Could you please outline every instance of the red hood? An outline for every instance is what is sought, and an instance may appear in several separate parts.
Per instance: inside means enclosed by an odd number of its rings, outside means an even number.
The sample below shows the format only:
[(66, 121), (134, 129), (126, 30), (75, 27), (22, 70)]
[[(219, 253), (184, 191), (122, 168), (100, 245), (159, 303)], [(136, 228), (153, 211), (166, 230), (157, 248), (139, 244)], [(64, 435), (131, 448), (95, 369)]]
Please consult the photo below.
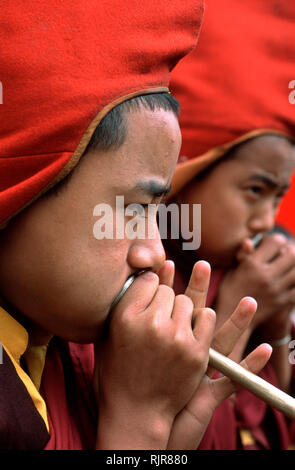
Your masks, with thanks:
[(152, 91), (163, 91), (169, 86), (169, 73), (179, 60), (195, 46), (203, 17), (203, 0), (127, 0), (74, 0), (54, 1), (16, 0), (1, 4), (0, 79), (3, 90), (3, 102), (0, 106), (0, 223), (4, 222), (38, 197), (69, 173), (77, 163), (100, 120), (112, 107), (128, 98), (130, 94), (142, 94)]

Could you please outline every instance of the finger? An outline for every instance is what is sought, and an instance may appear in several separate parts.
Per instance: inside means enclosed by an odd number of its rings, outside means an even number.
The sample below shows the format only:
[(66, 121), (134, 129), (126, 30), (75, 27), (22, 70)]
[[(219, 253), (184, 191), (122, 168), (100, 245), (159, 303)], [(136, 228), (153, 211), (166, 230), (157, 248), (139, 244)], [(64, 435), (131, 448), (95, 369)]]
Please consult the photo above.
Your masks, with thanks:
[(281, 293), (280, 300), (279, 298), (281, 307), (280, 308), (277, 312), (272, 315), (275, 315), (271, 318), (275, 318), (278, 315), (282, 319), (284, 315), (284, 311), (285, 313), (285, 318), (287, 322), (290, 314), (291, 315), (293, 311), (295, 304), (295, 287), (292, 288), (288, 289), (287, 289)]
[[(268, 344), (264, 343), (259, 346), (246, 357), (240, 364), (241, 366), (255, 374), (257, 374), (264, 368), (270, 357), (272, 352), (272, 347)], [(217, 402), (216, 406), (227, 398), (233, 393), (242, 388), (243, 387), (230, 379), (226, 377), (222, 377), (221, 379), (213, 380), (212, 384), (214, 391), (214, 396)]]
[(192, 300), (188, 297), (182, 294), (175, 296), (174, 309), (173, 307), (172, 317), (174, 321), (178, 328), (182, 328), (189, 329), (192, 333), (192, 326), (193, 314), (194, 308)]
[(195, 338), (205, 347), (209, 348), (212, 342), (213, 337), (215, 329), (216, 319), (216, 315), (215, 311), (210, 308), (202, 308), (198, 309), (194, 309), (194, 322), (193, 333)]
[(258, 261), (270, 263), (272, 261), (281, 253), (281, 249), (286, 245), (287, 239), (281, 234), (276, 234), (264, 237), (260, 244), (253, 254), (253, 258), (254, 258)]
[(227, 321), (220, 328), (215, 335), (213, 340), (212, 347), (224, 355), (229, 355), (232, 351), (243, 332), (247, 329), (253, 318), (257, 309), (257, 302), (251, 297), (244, 297), (239, 303), (237, 307), (233, 313)]
[[(212, 348), (224, 355), (227, 356), (231, 353), (237, 343), (250, 324), (254, 316), (257, 309), (257, 302), (252, 297), (246, 297), (241, 300), (233, 313), (230, 317), (221, 327), (216, 333), (212, 342)], [(208, 376), (212, 376), (214, 372), (214, 368), (209, 367), (207, 373)]]
[(293, 267), (285, 276), (278, 280), (277, 285), (279, 291), (282, 292), (293, 288), (294, 286), (295, 288), (295, 267)]
[(167, 319), (171, 319), (173, 313), (175, 298), (175, 294), (172, 288), (165, 285), (159, 285), (159, 286), (155, 295), (148, 307), (146, 308), (145, 313), (153, 316), (157, 324), (163, 323), (167, 321)]
[(135, 278), (134, 282), (128, 288), (118, 303), (113, 309), (116, 314), (123, 311), (128, 307), (130, 312), (141, 312), (147, 308), (151, 303), (158, 289), (159, 285), (159, 277), (154, 273), (150, 271), (147, 271)]
[(206, 301), (209, 287), (211, 270), (210, 264), (205, 261), (198, 261), (194, 266), (187, 289), (186, 288), (185, 295), (189, 296), (193, 302), (195, 309), (202, 308), (206, 306)]
[(272, 264), (272, 269), (273, 275), (279, 277), (283, 276), (289, 272), (295, 265), (295, 244), (291, 243), (286, 243), (286, 245), (282, 247), (281, 248), (280, 253), (277, 258), (276, 258)]
[(237, 261), (240, 263), (248, 256), (254, 253), (254, 247), (253, 243), (251, 239), (248, 238), (244, 240), (241, 247), (236, 256)]
[(163, 264), (160, 269), (157, 273), (159, 277), (159, 282), (170, 287), (173, 287), (175, 270), (175, 266), (173, 261), (171, 260), (166, 260)]
[(272, 347), (267, 343), (263, 343), (254, 350), (244, 359), (240, 363), (241, 366), (257, 375), (261, 371), (268, 361), (272, 353)]

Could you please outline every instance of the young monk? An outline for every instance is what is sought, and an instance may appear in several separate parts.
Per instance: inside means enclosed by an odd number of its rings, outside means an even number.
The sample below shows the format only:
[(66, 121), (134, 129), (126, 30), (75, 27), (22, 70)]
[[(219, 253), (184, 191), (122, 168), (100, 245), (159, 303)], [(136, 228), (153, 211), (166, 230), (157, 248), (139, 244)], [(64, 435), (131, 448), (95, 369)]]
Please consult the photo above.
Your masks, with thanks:
[[(5, 449), (139, 449), (193, 448), (198, 445), (215, 407), (237, 388), (229, 379), (214, 380), (207, 369), (209, 344), (222, 344), (219, 351), (229, 354), (255, 314), (256, 304), (250, 297), (242, 300), (223, 330), (213, 338), (216, 313), (205, 307), (210, 271), (207, 262), (196, 263), (185, 295), (176, 297), (172, 289), (173, 264), (166, 261), (154, 214), (155, 239), (135, 239), (128, 236), (98, 239), (94, 237), (95, 207), (99, 204), (109, 205), (117, 219), (116, 196), (124, 196), (125, 205), (158, 203), (169, 188), (180, 147), (177, 103), (168, 93), (169, 70), (194, 46), (202, 15), (202, 2), (160, 1), (155, 5), (141, 1), (130, 2), (82, 2), (76, 1), (49, 4), (42, 1), (28, 6), (21, 2), (7, 3), (1, 12), (1, 21), (7, 33), (4, 44), (4, 99), (1, 108), (0, 212), (2, 228), (0, 239), (0, 338), (3, 354), (0, 369), (0, 447)], [(262, 344), (242, 364), (257, 373), (269, 359), (271, 348)], [(127, 279), (146, 270), (137, 278), (117, 305), (113, 306)], [(128, 215), (123, 213), (123, 224), (127, 225)], [(164, 36), (159, 45), (159, 30)]]
[[(173, 74), (171, 86), (182, 106), (180, 122), (183, 135), (182, 157), (176, 169), (172, 187), (172, 199), (179, 204), (189, 204), (191, 220), (193, 204), (202, 204), (201, 247), (195, 252), (181, 250), (182, 242), (171, 240), (167, 244), (168, 254), (176, 263), (175, 293), (184, 292), (190, 269), (198, 259), (207, 259), (214, 269), (208, 303), (216, 308), (218, 329), (228, 317), (231, 307), (240, 296), (254, 295), (258, 302), (257, 314), (231, 357), (238, 361), (254, 343), (261, 340), (269, 342), (274, 348), (270, 364), (261, 375), (290, 394), (292, 368), (289, 361), (291, 333), (290, 315), (295, 303), (295, 246), (282, 235), (264, 236), (255, 250), (253, 237), (267, 234), (273, 228), (279, 204), (288, 189), (295, 164), (294, 129), (294, 111), (286, 98), (285, 85), (293, 67), (294, 45), (294, 33), (291, 19), (295, 17), (295, 8), (285, 1), (277, 2), (280, 14), (274, 14), (275, 7), (272, 2), (255, 3), (250, 0), (242, 4), (229, 0), (222, 2), (210, 0), (205, 18), (198, 54), (192, 53)], [(287, 448), (289, 444), (288, 423), (283, 415), (267, 406), (264, 402), (246, 391), (241, 391), (217, 409), (199, 449), (254, 449)], [(216, 56), (216, 43), (221, 52)]]

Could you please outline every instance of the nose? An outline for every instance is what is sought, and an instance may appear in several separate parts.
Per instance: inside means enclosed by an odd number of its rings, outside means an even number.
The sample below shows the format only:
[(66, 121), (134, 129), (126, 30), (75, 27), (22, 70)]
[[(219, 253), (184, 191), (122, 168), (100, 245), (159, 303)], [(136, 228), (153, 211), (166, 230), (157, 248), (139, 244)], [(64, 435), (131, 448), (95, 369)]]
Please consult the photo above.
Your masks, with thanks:
[(272, 203), (268, 203), (257, 209), (254, 213), (249, 220), (248, 227), (250, 231), (254, 235), (258, 233), (262, 233), (267, 232), (274, 226), (275, 218), (277, 210)]
[(154, 238), (148, 239), (149, 238), (141, 239), (135, 239), (132, 243), (128, 251), (128, 263), (131, 268), (135, 270), (150, 269), (156, 272), (160, 269), (166, 258), (165, 252), (160, 236), (158, 229), (155, 234)]

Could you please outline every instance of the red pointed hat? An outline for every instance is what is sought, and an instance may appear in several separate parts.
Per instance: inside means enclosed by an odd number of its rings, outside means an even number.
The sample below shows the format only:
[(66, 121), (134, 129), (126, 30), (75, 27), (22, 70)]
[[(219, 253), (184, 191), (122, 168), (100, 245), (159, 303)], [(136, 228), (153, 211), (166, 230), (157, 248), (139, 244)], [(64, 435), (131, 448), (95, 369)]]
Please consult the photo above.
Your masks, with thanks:
[(295, 3), (288, 0), (207, 0), (203, 26), (197, 50), (189, 54), (172, 73), (170, 87), (171, 91), (180, 102), (181, 107), (180, 122), (183, 138), (180, 160), (175, 172), (171, 196), (177, 192), (197, 174), (226, 153), (233, 145), (258, 135), (271, 132), (295, 138), (295, 105), (291, 105), (290, 92), (290, 82), (295, 79), (295, 26)]
[(1, 4), (0, 24), (2, 33), (0, 47), (0, 224), (8, 220), (68, 174), (78, 162), (100, 120), (111, 108), (133, 96), (154, 92), (168, 91), (169, 73), (179, 60), (195, 47), (203, 15), (203, 0), (87, 0), (41, 1), (29, 0), (16, 0)]

